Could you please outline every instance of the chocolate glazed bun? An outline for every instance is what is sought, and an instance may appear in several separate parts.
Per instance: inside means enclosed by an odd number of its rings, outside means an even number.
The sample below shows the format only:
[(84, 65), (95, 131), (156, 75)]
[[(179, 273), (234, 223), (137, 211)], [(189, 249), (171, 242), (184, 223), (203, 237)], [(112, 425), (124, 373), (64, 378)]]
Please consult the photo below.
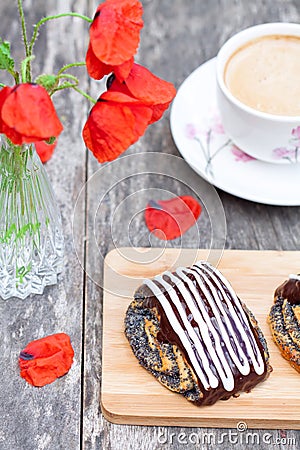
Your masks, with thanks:
[(290, 275), (290, 278), (277, 288), (274, 295), (274, 304), (270, 311), (269, 318), (269, 322), (271, 329), (274, 342), (278, 347), (283, 357), (288, 360), (293, 368), (299, 372), (300, 372), (300, 275)]
[(175, 273), (165, 272), (151, 280), (145, 280), (143, 285), (137, 290), (125, 316), (125, 334), (139, 363), (156, 377), (167, 388), (184, 396), (197, 405), (210, 405), (221, 399), (225, 400), (244, 391), (248, 392), (260, 382), (267, 378), (271, 370), (266, 342), (254, 316), (238, 298), (229, 283), (221, 273), (206, 262), (200, 262), (189, 268), (178, 268)]

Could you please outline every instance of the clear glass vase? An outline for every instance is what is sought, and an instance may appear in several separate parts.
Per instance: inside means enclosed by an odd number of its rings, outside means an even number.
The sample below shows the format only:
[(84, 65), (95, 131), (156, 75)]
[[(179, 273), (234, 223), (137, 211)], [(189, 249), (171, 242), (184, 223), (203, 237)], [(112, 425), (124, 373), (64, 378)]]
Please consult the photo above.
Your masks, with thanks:
[(4, 300), (13, 297), (25, 298), (31, 294), (42, 294), (45, 286), (55, 284), (57, 280), (57, 274), (62, 271), (63, 263), (64, 243), (60, 216), (50, 183), (45, 169), (36, 152), (33, 144), (18, 146), (14, 145), (4, 135), (0, 135), (0, 295)]

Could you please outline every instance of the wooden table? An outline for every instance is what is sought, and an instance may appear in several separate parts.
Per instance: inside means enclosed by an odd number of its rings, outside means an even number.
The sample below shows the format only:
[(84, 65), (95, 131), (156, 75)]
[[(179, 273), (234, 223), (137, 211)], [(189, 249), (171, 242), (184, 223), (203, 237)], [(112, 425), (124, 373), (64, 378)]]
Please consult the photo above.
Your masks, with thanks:
[[(112, 425), (102, 418), (100, 407), (101, 370), (102, 293), (101, 289), (103, 261), (97, 248), (91, 244), (95, 228), (100, 251), (104, 256), (112, 247), (111, 230), (108, 224), (117, 205), (131, 193), (144, 188), (144, 200), (148, 200), (147, 191), (154, 185), (151, 176), (123, 182), (107, 194), (102, 215), (96, 217), (96, 224), (91, 213), (99, 202), (99, 186), (92, 183), (77, 205), (74, 237), (72, 223), (75, 203), (82, 186), (100, 167), (90, 153), (86, 152), (80, 133), (88, 112), (87, 102), (74, 92), (56, 97), (56, 105), (65, 128), (54, 157), (46, 166), (61, 209), (66, 245), (65, 271), (58, 285), (46, 289), (45, 294), (24, 300), (13, 299), (0, 302), (1, 379), (0, 384), (0, 450), (7, 450), (75, 450), (81, 447), (85, 449), (163, 449), (195, 448), (187, 438), (192, 432), (203, 438), (207, 432), (214, 434), (217, 443), (225, 430), (166, 428), (162, 430), (166, 437), (159, 439), (158, 429), (151, 427)], [(143, 0), (145, 21), (138, 60), (159, 76), (174, 82), (178, 87), (190, 72), (206, 60), (214, 56), (222, 43), (238, 30), (257, 23), (276, 21), (300, 22), (300, 0), (184, 0)], [(299, 248), (300, 223), (299, 208), (266, 206), (242, 200), (220, 191), (227, 221), (227, 233), (226, 248), (295, 250)], [(17, 361), (19, 352), (30, 340), (61, 331), (70, 334), (75, 351), (75, 361), (67, 376), (41, 389), (33, 388), (19, 377)], [(78, 19), (62, 19), (44, 26), (36, 50), (35, 66), (42, 72), (50, 72), (73, 60), (83, 60), (88, 40), (88, 25)], [(92, 16), (98, 2), (92, 0), (60, 1), (24, 0), (29, 26), (42, 16), (72, 10)], [(169, 130), (169, 115), (165, 114), (163, 119), (148, 130), (145, 135), (127, 154), (152, 151), (178, 155)], [(17, 25), (16, 2), (0, 0), (1, 38), (11, 40), (14, 53), (19, 60), (22, 56)], [(132, 245), (143, 246), (149, 245), (143, 219), (132, 221), (130, 233)], [(121, 215), (115, 215), (114, 237), (119, 246), (128, 245), (128, 233)], [(82, 88), (96, 92), (97, 84), (91, 82), (83, 69), (78, 69)], [(185, 187), (172, 180), (164, 180), (163, 186), (178, 195), (186, 193)], [(297, 449), (300, 444), (300, 431), (287, 431), (286, 437), (295, 441), (280, 448)], [(204, 448), (245, 449), (253, 446), (226, 442), (213, 446), (206, 444)], [(273, 448), (262, 439), (265, 431), (257, 431), (261, 439), (259, 449)], [(284, 432), (268, 431), (274, 439), (284, 436)], [(114, 176), (124, 177), (125, 163)], [(93, 270), (93, 281), (87, 276), (80, 261), (89, 274)], [(204, 235), (202, 241), (204, 247), (210, 244)], [(186, 245), (192, 248), (195, 242), (191, 238)], [(104, 184), (110, 175), (108, 171), (103, 177)], [(73, 245), (73, 237), (78, 251), (78, 258)]]

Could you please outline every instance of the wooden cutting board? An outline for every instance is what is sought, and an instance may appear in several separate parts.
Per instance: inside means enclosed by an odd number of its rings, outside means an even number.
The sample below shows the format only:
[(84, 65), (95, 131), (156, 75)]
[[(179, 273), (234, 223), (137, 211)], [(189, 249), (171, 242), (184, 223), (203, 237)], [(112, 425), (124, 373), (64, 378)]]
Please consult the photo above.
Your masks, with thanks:
[(290, 273), (298, 273), (300, 265), (300, 252), (251, 251), (225, 250), (218, 267), (231, 283), (240, 297), (254, 313), (263, 331), (268, 343), (273, 371), (269, 379), (259, 385), (249, 393), (242, 393), (240, 397), (218, 402), (214, 406), (197, 407), (179, 395), (164, 388), (155, 378), (139, 365), (124, 335), (124, 315), (135, 290), (145, 277), (151, 277), (167, 269), (175, 268), (181, 265), (190, 265), (200, 259), (206, 259), (208, 254), (207, 250), (147, 249), (119, 249), (108, 253), (105, 262), (104, 285), (103, 335), (102, 395), (101, 401), (103, 413), (106, 419), (114, 423), (125, 424), (219, 427), (236, 427), (238, 422), (243, 421), (251, 428), (277, 428), (300, 429), (300, 376), (281, 356), (271, 338), (271, 334), (266, 319), (273, 300), (273, 293), (276, 287), (284, 281)]

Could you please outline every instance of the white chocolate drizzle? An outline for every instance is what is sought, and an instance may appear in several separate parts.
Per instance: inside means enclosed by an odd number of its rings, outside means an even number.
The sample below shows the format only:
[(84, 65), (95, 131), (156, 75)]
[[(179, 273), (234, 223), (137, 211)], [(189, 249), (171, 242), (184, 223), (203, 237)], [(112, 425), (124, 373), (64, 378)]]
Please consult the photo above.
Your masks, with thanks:
[(150, 289), (159, 302), (173, 330), (178, 337), (189, 358), (194, 370), (205, 390), (218, 387), (221, 380), (224, 389), (229, 392), (234, 390), (235, 384), (233, 366), (244, 376), (248, 375), (251, 370), (250, 363), (257, 375), (262, 375), (265, 370), (265, 364), (247, 317), (239, 300), (230, 284), (222, 274), (208, 263), (200, 261), (190, 268), (179, 268), (173, 273), (167, 271), (151, 280), (147, 279), (143, 282)]
[(300, 281), (300, 274), (295, 275), (297, 274), (290, 274), (289, 277), (289, 279), (291, 279), (295, 280)]

